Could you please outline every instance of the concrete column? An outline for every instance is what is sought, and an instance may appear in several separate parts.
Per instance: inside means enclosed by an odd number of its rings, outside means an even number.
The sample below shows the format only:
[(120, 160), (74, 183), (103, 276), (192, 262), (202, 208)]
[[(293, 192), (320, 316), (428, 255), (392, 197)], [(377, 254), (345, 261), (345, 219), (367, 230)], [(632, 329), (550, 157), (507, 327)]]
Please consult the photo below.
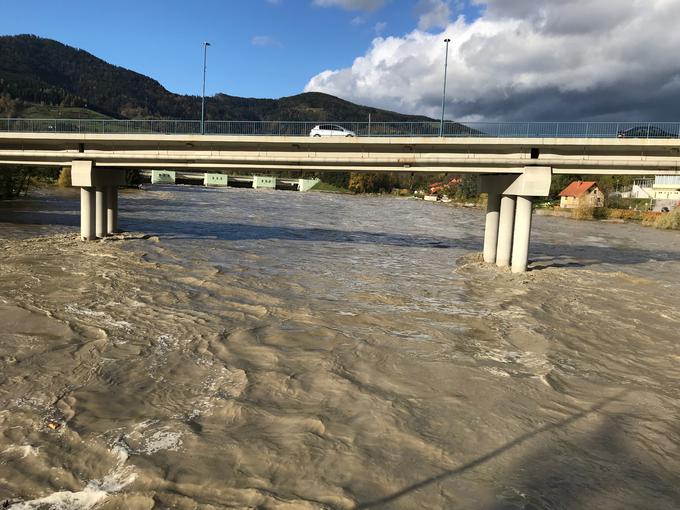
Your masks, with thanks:
[(95, 189), (92, 187), (81, 187), (81, 240), (92, 240), (96, 238), (95, 225)]
[(119, 232), (118, 225), (118, 186), (110, 186), (105, 189), (107, 189), (107, 233), (110, 235)]
[(500, 193), (494, 192), (489, 192), (486, 215), (486, 219), (484, 243), (483, 258), (486, 263), (496, 263), (496, 256), (498, 240), (499, 219), (500, 215), (501, 197)]
[(500, 267), (508, 267), (510, 264), (512, 249), (514, 220), (515, 212), (515, 197), (511, 196), (503, 195), (501, 201), (500, 207), (499, 222), (498, 237), (496, 257), (496, 264)]
[(529, 197), (519, 196), (517, 197), (512, 256), (512, 273), (519, 273), (525, 272), (527, 268), (532, 217), (532, 202)]
[(95, 225), (96, 235), (99, 238), (103, 238), (107, 236), (107, 192), (106, 187), (96, 187)]

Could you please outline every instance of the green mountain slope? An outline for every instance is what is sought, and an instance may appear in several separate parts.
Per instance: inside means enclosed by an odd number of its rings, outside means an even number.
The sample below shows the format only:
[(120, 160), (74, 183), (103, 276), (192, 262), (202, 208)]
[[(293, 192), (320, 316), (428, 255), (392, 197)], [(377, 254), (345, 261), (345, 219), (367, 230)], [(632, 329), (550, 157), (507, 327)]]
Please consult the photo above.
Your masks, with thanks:
[[(171, 93), (155, 80), (124, 68), (112, 65), (86, 52), (55, 41), (30, 35), (0, 36), (0, 116), (95, 118), (107, 117), (135, 119), (148, 118), (198, 119), (200, 115), (200, 97)], [(242, 98), (219, 94), (206, 100), (206, 119), (211, 120), (299, 120), (322, 121), (359, 121), (367, 119), (370, 112), (373, 121), (420, 121), (433, 120), (420, 116), (413, 116), (357, 105), (330, 95), (319, 93), (305, 93), (279, 99), (264, 99)]]

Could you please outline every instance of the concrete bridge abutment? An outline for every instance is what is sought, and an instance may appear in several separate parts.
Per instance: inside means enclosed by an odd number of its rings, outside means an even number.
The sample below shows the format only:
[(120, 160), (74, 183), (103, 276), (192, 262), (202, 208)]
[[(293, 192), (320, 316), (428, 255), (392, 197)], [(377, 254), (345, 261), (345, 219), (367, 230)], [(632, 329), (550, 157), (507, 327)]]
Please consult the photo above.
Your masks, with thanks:
[(510, 267), (513, 273), (525, 272), (527, 268), (532, 218), (532, 197), (547, 197), (549, 193), (553, 170), (549, 167), (537, 167), (525, 167), (524, 172), (518, 175), (509, 174), (485, 175), (481, 177), (480, 190), (488, 194), (483, 256), (485, 263), (495, 263), (500, 267)]
[(79, 160), (72, 163), (71, 172), (71, 184), (81, 188), (81, 239), (86, 240), (92, 240), (98, 238), (103, 238), (114, 233), (118, 232), (118, 187), (125, 184), (125, 173), (116, 169), (96, 168), (95, 162)]

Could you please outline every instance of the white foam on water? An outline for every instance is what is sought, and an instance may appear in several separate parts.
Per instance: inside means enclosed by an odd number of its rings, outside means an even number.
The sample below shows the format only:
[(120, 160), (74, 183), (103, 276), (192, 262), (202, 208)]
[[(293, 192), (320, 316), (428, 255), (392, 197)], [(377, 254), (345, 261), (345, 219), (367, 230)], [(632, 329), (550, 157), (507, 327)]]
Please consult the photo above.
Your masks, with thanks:
[(482, 371), (483, 370), (497, 376), (504, 377), (511, 377), (511, 374), (503, 370), (496, 367), (482, 367)]
[(161, 450), (177, 451), (182, 445), (181, 434), (180, 432), (176, 432), (160, 430), (151, 435), (145, 442), (144, 446), (139, 450), (141, 453), (152, 454)]
[(47, 496), (29, 501), (12, 504), (12, 510), (64, 510), (89, 510), (113, 493), (118, 492), (133, 482), (137, 476), (129, 466), (124, 466), (129, 456), (123, 448), (117, 447), (112, 450), (118, 459), (115, 467), (102, 479), (89, 481), (82, 490), (77, 492), (67, 491), (56, 492)]
[(103, 317), (107, 315), (103, 312), (96, 311), (85, 308), (80, 308), (75, 305), (71, 304), (66, 306), (65, 310), (70, 313), (94, 317)]
[(77, 305), (70, 304), (65, 307), (65, 311), (72, 314), (95, 318), (101, 319), (104, 324), (116, 328), (131, 330), (133, 329), (133, 325), (127, 321), (117, 320), (113, 319), (111, 316), (104, 312), (92, 310), (87, 308), (78, 307)]
[(20, 454), (22, 459), (31, 456), (37, 456), (39, 452), (39, 448), (34, 447), (30, 445), (22, 445), (20, 446), (11, 446), (0, 452), (0, 455), (18, 453)]

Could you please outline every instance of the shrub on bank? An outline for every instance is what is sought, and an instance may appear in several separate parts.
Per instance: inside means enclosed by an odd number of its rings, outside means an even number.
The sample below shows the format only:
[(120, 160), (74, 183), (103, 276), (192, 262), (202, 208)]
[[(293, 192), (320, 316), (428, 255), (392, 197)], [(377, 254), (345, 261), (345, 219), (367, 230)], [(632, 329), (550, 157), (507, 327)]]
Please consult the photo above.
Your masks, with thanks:
[(643, 225), (648, 226), (654, 226), (656, 222), (662, 214), (661, 212), (646, 211), (641, 212), (641, 220)]
[(645, 210), (649, 209), (649, 198), (642, 199), (638, 198), (623, 198), (619, 196), (608, 196), (606, 200), (606, 207), (610, 209), (631, 209)]
[(629, 221), (640, 221), (644, 225), (650, 226), (655, 224), (656, 220), (663, 214), (659, 212), (645, 211), (640, 211), (633, 209), (619, 209), (587, 207), (577, 207), (572, 210), (572, 218), (582, 220), (605, 219), (619, 219)]
[(594, 208), (590, 207), (580, 206), (572, 209), (572, 218), (580, 220), (587, 220), (594, 219)]
[(392, 195), (403, 197), (411, 196), (412, 194), (410, 190), (406, 188), (395, 188), (391, 190)]
[(680, 206), (668, 213), (660, 213), (656, 219), (654, 223), (654, 227), (660, 229), (671, 229), (680, 230)]
[(584, 204), (582, 204), (572, 209), (572, 217), (575, 219), (584, 220), (603, 219), (607, 217), (607, 213), (605, 209), (601, 207), (594, 207)]
[(620, 219), (627, 220), (636, 221), (641, 219), (641, 212), (634, 209), (607, 209), (607, 218), (614, 219)]
[(61, 169), (57, 183), (58, 187), (70, 187), (71, 185), (71, 169), (69, 168), (65, 168)]
[(600, 208), (581, 206), (571, 209), (572, 218), (580, 220), (611, 219), (640, 222), (643, 226), (651, 226), (661, 229), (676, 229), (680, 230), (680, 206), (669, 213), (664, 213), (653, 211), (640, 211), (633, 209)]

